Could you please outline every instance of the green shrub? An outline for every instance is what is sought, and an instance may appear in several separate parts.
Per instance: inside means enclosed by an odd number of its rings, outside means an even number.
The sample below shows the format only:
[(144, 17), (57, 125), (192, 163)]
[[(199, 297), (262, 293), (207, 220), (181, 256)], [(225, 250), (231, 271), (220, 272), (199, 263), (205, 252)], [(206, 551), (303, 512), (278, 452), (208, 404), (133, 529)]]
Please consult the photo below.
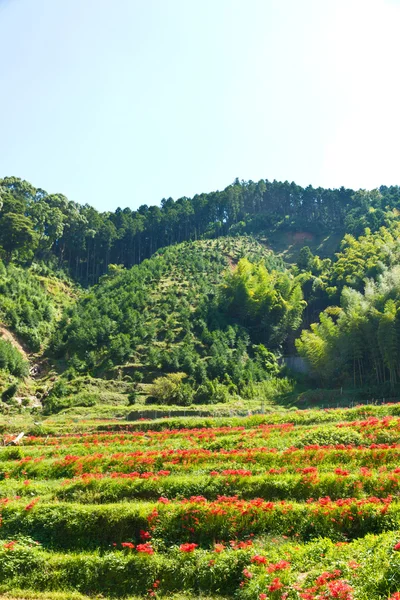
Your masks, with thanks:
[(16, 377), (25, 377), (28, 373), (28, 365), (19, 351), (7, 340), (0, 338), (0, 369), (4, 369)]
[(4, 391), (3, 392), (1, 398), (3, 402), (8, 403), (15, 395), (18, 389), (18, 385), (17, 383), (13, 383)]
[(193, 402), (193, 390), (189, 384), (183, 383), (183, 379), (187, 377), (186, 373), (180, 373), (171, 373), (164, 377), (156, 378), (150, 388), (150, 396), (156, 403), (169, 405), (188, 406)]
[(350, 445), (360, 445), (362, 442), (362, 438), (361, 434), (354, 430), (349, 428), (338, 428), (334, 426), (326, 426), (316, 429), (315, 431), (311, 430), (308, 431), (298, 439), (297, 445), (300, 447), (311, 445), (335, 445), (339, 444)]

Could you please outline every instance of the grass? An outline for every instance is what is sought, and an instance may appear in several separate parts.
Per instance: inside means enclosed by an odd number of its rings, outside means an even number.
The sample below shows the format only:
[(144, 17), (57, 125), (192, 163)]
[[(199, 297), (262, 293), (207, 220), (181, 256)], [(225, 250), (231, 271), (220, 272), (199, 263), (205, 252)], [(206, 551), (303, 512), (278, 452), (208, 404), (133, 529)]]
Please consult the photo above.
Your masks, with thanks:
[[(107, 597), (102, 594), (98, 594), (87, 596), (74, 591), (58, 592), (44, 592), (46, 593), (23, 590), (13, 590), (13, 592), (0, 593), (0, 600), (97, 600), (95, 599), (107, 600)], [(223, 597), (204, 595), (201, 592), (194, 595), (186, 593), (181, 595), (181, 593), (168, 595), (168, 600), (216, 600)], [(124, 600), (143, 600), (143, 597), (139, 596), (129, 596)]]
[[(0, 514), (0, 598), (27, 600), (85, 600), (91, 598), (151, 598), (149, 591), (156, 589), (156, 598), (168, 600), (234, 598), (238, 600), (260, 600), (260, 594), (268, 593), (268, 600), (279, 600), (281, 596), (267, 592), (277, 577), (289, 600), (296, 599), (294, 586), (300, 586), (302, 592), (317, 587), (320, 598), (328, 598), (326, 584), (321, 582), (322, 573), (336, 573), (329, 580), (348, 594), (335, 597), (362, 600), (387, 600), (393, 592), (400, 591), (400, 553), (396, 549), (400, 536), (400, 475), (397, 470), (400, 448), (400, 404), (328, 410), (282, 410), (249, 417), (179, 417), (137, 422), (87, 420), (87, 408), (74, 423), (70, 412), (46, 419), (40, 428), (36, 426), (35, 437), (25, 437), (19, 447), (0, 448)], [(137, 546), (148, 538), (154, 554), (141, 553)], [(128, 431), (117, 431), (121, 425), (128, 425)], [(277, 570), (265, 568), (278, 563)]]

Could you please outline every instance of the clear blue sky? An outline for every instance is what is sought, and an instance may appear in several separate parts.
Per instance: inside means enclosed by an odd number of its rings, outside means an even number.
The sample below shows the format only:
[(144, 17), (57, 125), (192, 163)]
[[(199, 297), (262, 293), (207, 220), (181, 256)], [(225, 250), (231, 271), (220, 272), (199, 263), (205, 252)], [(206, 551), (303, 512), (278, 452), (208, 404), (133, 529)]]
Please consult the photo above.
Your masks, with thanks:
[(293, 180), (302, 185), (344, 186), (370, 188), (383, 184), (400, 184), (400, 91), (398, 73), (400, 54), (400, 1), (389, 0), (0, 0), (0, 176), (18, 175), (49, 192), (62, 192), (73, 200), (105, 210), (159, 203), (164, 196), (176, 198), (224, 188), (236, 178), (247, 179)]

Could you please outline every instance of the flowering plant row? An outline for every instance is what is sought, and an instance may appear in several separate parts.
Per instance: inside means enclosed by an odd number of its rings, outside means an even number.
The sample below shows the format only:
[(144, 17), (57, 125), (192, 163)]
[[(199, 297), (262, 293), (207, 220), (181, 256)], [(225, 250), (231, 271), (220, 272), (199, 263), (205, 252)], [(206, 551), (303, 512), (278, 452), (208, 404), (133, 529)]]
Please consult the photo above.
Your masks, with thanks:
[(43, 543), (62, 548), (82, 548), (106, 546), (113, 542), (140, 542), (140, 531), (146, 530), (160, 544), (192, 542), (209, 548), (217, 540), (242, 539), (250, 535), (283, 535), (297, 539), (307, 540), (323, 535), (335, 540), (348, 540), (374, 532), (379, 532), (400, 527), (400, 505), (390, 497), (382, 498), (374, 497), (362, 499), (348, 498), (334, 501), (328, 497), (304, 503), (266, 501), (261, 499), (243, 500), (236, 497), (220, 497), (214, 501), (209, 501), (201, 495), (177, 502), (162, 498), (156, 503), (144, 503), (100, 505), (85, 505), (69, 503), (46, 504), (36, 499), (27, 504), (18, 501), (2, 502), (0, 537), (13, 537), (19, 534), (30, 536)]
[(309, 445), (303, 448), (291, 447), (281, 451), (271, 447), (248, 447), (240, 449), (224, 450), (187, 449), (181, 450), (143, 450), (125, 453), (97, 452), (83, 456), (68, 454), (51, 459), (42, 456), (36, 457), (27, 456), (21, 459), (2, 461), (0, 475), (4, 478), (14, 477), (51, 479), (58, 478), (69, 478), (89, 473), (107, 473), (116, 472), (129, 474), (133, 472), (151, 472), (170, 471), (175, 473), (191, 471), (195, 467), (211, 472), (248, 471), (252, 474), (273, 473), (272, 469), (283, 469), (288, 472), (298, 472), (299, 468), (318, 466), (319, 472), (330, 471), (335, 467), (344, 467), (348, 470), (358, 471), (362, 466), (369, 469), (385, 466), (394, 471), (400, 461), (400, 444), (374, 443), (367, 447), (341, 444), (324, 446), (319, 444)]
[(198, 597), (205, 594), (222, 594), (242, 600), (382, 600), (398, 600), (400, 581), (400, 546), (398, 534), (385, 533), (377, 536), (371, 535), (351, 543), (336, 543), (323, 538), (307, 544), (289, 542), (281, 538), (271, 540), (267, 543), (249, 541), (238, 543), (233, 540), (215, 545), (208, 550), (203, 550), (194, 543), (184, 543), (172, 546), (164, 552), (154, 551), (151, 542), (113, 544), (104, 552), (51, 553), (26, 539), (20, 540), (11, 539), (0, 543), (0, 574), (3, 589), (11, 589), (17, 575), (20, 587), (45, 591), (79, 591), (92, 595), (100, 593), (120, 597), (134, 594), (144, 597), (160, 597), (175, 592), (184, 592), (186, 597)]
[(18, 579), (18, 586), (40, 591), (78, 590), (89, 595), (157, 597), (180, 591), (187, 598), (209, 594), (223, 595), (241, 600), (354, 600), (397, 600), (400, 593), (400, 430), (399, 405), (342, 410), (290, 412), (238, 419), (169, 420), (113, 426), (109, 431), (99, 422), (100, 430), (80, 434), (28, 437), (20, 447), (0, 447), (0, 577), (3, 591)]

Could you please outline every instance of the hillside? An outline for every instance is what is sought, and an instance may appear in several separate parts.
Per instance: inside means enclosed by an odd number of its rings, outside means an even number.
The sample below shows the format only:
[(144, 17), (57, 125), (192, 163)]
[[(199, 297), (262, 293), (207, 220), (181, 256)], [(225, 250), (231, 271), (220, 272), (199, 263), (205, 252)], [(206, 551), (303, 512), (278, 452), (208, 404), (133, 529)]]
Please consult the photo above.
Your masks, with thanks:
[[(221, 310), (219, 290), (228, 273), (234, 273), (245, 255), (255, 262), (267, 265), (269, 269), (285, 271), (282, 261), (264, 246), (250, 238), (242, 237), (184, 243), (157, 252), (152, 258), (129, 270), (115, 268), (94, 287), (82, 294), (79, 300), (66, 314), (53, 338), (51, 349), (57, 356), (66, 358), (69, 369), (64, 378), (75, 379), (75, 374), (84, 373), (131, 382), (131, 401), (136, 395), (136, 402), (155, 394), (154, 402), (189, 405), (193, 402), (204, 403), (223, 402), (251, 381), (261, 381), (267, 377), (261, 347), (254, 346), (246, 328)], [(162, 385), (174, 391), (170, 399), (162, 389)], [(76, 392), (71, 382), (67, 387)], [(168, 378), (160, 381), (162, 375)]]
[(59, 194), (51, 194), (15, 177), (0, 178), (0, 242), (5, 260), (45, 262), (66, 270), (70, 276), (84, 285), (96, 284), (111, 264), (121, 264), (128, 268), (152, 256), (157, 249), (185, 241), (245, 234), (263, 238), (274, 250), (295, 261), (300, 247), (307, 243), (317, 255), (325, 257), (336, 251), (341, 237), (346, 233), (358, 236), (368, 227), (373, 231), (396, 220), (400, 209), (400, 188), (383, 186), (376, 190), (329, 189), (308, 187), (304, 188), (294, 183), (263, 180), (257, 182), (236, 180), (224, 190), (197, 194), (192, 198), (162, 199), (160, 207), (143, 205), (136, 210), (118, 208), (113, 212), (101, 213), (86, 204), (80, 205)]
[[(100, 214), (90, 207), (77, 205), (59, 194), (50, 195), (16, 178), (4, 178), (1, 183), (0, 221), (13, 235), (0, 240), (1, 267), (0, 321), (15, 341), (11, 346), (3, 339), (3, 376), (0, 392), (19, 402), (43, 405), (45, 414), (77, 409), (76, 414), (107, 415), (145, 414), (146, 404), (158, 411), (170, 407), (209, 411), (211, 405), (243, 411), (272, 405), (303, 405), (307, 398), (328, 397), (338, 402), (359, 397), (395, 397), (399, 392), (400, 371), (396, 363), (400, 347), (397, 332), (399, 293), (397, 283), (399, 190), (395, 187), (369, 191), (307, 189), (285, 182), (236, 182), (221, 192), (162, 202), (162, 206)], [(301, 370), (293, 373), (284, 368), (284, 356)], [(32, 368), (36, 377), (25, 377)]]
[(280, 182), (236, 182), (222, 192), (163, 202), (161, 206), (101, 214), (13, 178), (2, 179), (0, 223), (0, 596), (12, 600), (88, 600), (94, 598), (181, 600), (399, 600), (400, 498), (399, 460), (400, 438), (400, 227), (398, 220), (399, 188), (382, 188), (373, 191), (317, 190)]
[[(69, 280), (55, 276), (43, 265), (34, 264), (27, 268), (14, 264), (5, 264), (0, 262), (0, 395), (4, 395), (3, 400), (9, 400), (9, 396), (16, 396), (18, 403), (22, 401), (27, 405), (39, 406), (44, 387), (52, 385), (51, 379), (57, 374), (54, 370), (51, 374), (51, 367), (45, 353), (50, 340), (65, 309), (75, 301), (78, 291)], [(2, 410), (7, 410), (4, 404)]]

